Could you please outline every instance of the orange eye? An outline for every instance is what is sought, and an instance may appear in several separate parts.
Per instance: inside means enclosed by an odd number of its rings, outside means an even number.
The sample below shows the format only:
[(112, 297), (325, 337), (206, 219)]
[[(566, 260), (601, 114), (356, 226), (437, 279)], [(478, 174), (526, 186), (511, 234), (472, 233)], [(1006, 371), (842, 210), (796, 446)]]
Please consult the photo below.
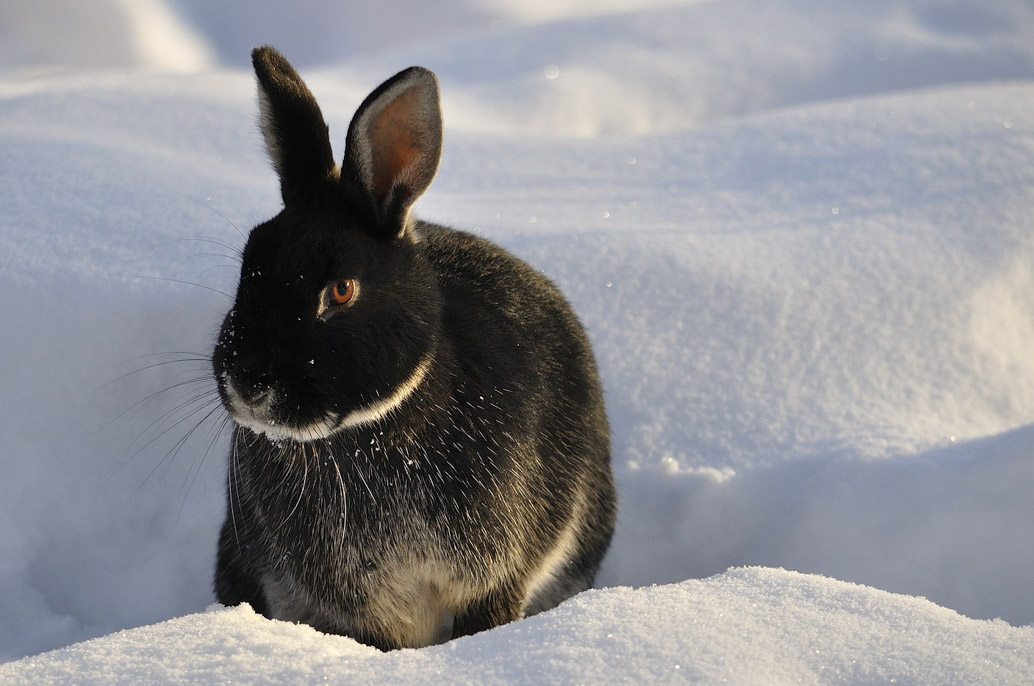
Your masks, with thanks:
[(337, 313), (341, 312), (354, 301), (358, 293), (359, 285), (358, 281), (354, 279), (343, 279), (336, 282), (328, 283), (320, 294), (316, 314), (319, 319), (325, 320)]
[(355, 293), (355, 284), (353, 280), (347, 279), (335, 283), (328, 289), (328, 298), (329, 304), (337, 306), (344, 305), (351, 301)]

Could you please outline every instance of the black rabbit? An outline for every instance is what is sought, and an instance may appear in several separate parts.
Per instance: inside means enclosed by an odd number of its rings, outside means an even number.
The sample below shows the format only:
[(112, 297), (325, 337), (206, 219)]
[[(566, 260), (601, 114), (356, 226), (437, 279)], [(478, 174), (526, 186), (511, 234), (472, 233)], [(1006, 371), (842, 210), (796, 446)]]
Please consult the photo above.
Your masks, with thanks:
[(229, 460), (228, 514), (221, 532), (215, 582), (218, 599), (226, 605), (247, 602), (268, 617), (301, 622), (385, 649), (422, 646), (487, 629), (548, 608), (590, 586), (609, 544), (616, 516), (607, 420), (595, 364), (585, 333), (559, 291), (536, 270), (489, 242), (463, 232), (414, 220), (409, 209), (436, 175), (443, 142), (437, 80), (430, 71), (413, 66), (383, 83), (362, 103), (349, 126), (342, 169), (335, 165), (327, 127), (310, 91), (284, 57), (268, 46), (251, 54), (258, 79), (262, 132), (281, 183), (284, 210), (253, 229), (247, 241), (235, 303), (225, 318), (212, 361), (222, 400), (235, 423)]

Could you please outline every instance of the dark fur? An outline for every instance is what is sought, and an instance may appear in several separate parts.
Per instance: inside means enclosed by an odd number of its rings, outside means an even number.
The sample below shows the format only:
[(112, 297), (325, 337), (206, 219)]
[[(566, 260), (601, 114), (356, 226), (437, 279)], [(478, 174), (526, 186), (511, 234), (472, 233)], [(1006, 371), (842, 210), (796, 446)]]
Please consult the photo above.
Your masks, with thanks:
[[(236, 409), (272, 397), (267, 412), (279, 424), (297, 428), (372, 405), (405, 384), (423, 359), (431, 362), (416, 388), (385, 416), (307, 442), (274, 436), (236, 425), (229, 464), (228, 513), (220, 538), (216, 577), (216, 596), (225, 605), (247, 602), (266, 616), (309, 623), (320, 630), (346, 634), (383, 649), (420, 645), (483, 630), (553, 606), (590, 585), (611, 538), (616, 510), (602, 395), (589, 342), (567, 302), (547, 278), (495, 245), (466, 233), (408, 219), (409, 207), (432, 180), (441, 146), (436, 84), (429, 72), (406, 70), (381, 86), (362, 104), (349, 130), (343, 170), (334, 167), (326, 127), (313, 98), (289, 64), (271, 48), (260, 48), (252, 55), (267, 107), (264, 129), (281, 180), (285, 209), (253, 230), (244, 251), (241, 282), (212, 357), (223, 401), (234, 415), (228, 384), (238, 393)], [(364, 178), (360, 115), (398, 84), (409, 84), (435, 109), (413, 113), (421, 155), (417, 171), (390, 185)], [(322, 288), (343, 277), (361, 284), (353, 306), (324, 319), (316, 315)], [(570, 544), (552, 558), (555, 573), (529, 597), (528, 583), (561, 540)]]

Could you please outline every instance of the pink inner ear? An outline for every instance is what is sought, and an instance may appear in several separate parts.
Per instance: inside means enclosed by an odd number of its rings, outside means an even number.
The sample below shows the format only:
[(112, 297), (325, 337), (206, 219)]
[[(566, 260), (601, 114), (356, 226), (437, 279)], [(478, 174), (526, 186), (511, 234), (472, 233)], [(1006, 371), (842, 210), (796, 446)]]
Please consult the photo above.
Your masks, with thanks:
[(418, 113), (420, 108), (419, 89), (414, 87), (401, 93), (385, 106), (370, 124), (369, 131), (372, 160), (372, 187), (378, 197), (385, 198), (395, 183), (408, 181), (406, 171), (412, 168), (422, 154), (421, 141), (427, 134), (421, 129)]

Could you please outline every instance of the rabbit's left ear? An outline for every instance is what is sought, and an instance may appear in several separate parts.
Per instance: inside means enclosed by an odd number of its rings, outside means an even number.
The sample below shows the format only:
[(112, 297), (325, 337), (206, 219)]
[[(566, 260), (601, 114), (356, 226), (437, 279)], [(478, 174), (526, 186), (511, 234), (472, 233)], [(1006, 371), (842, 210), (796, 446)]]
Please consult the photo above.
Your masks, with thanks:
[(358, 109), (349, 126), (342, 175), (349, 178), (365, 192), (372, 206), (373, 216), (383, 234), (392, 237), (400, 236), (406, 231), (410, 207), (428, 189), (437, 171), (442, 151), (442, 120), (437, 79), (429, 70), (419, 67), (411, 67), (394, 76), (371, 93)]
[(285, 206), (302, 201), (313, 191), (323, 188), (328, 179), (333, 177), (336, 169), (327, 126), (313, 96), (291, 64), (275, 48), (264, 46), (252, 50), (252, 59), (259, 86), (260, 124), (269, 155), (280, 178), (282, 195)]

